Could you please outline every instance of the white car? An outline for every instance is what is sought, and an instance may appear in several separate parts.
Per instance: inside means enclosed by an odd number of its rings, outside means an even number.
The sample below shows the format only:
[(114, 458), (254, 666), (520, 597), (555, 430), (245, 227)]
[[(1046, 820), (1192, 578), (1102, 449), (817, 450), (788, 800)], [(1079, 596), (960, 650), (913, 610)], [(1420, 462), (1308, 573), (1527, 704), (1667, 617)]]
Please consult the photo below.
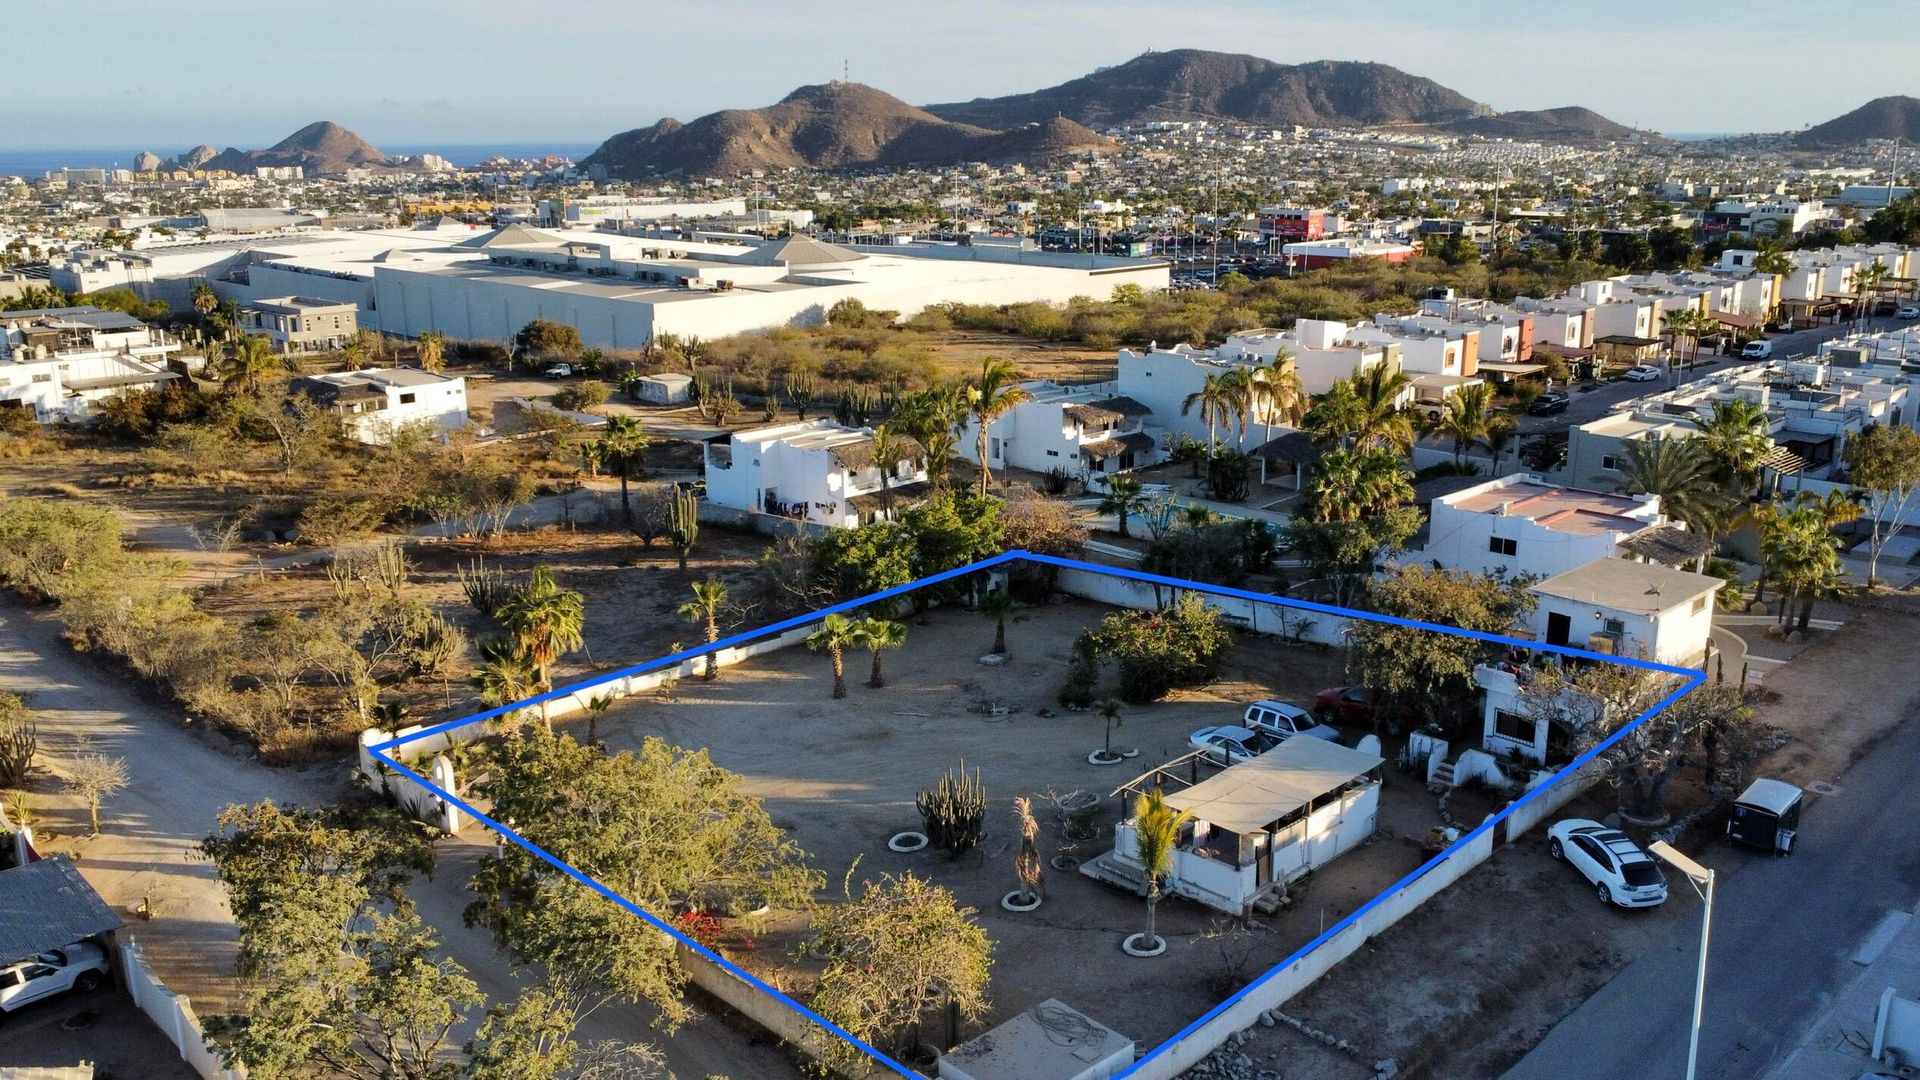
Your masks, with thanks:
[(104, 950), (98, 945), (80, 942), (0, 968), (0, 1011), (12, 1012), (26, 1005), (70, 990), (93, 991), (107, 978), (108, 966)]
[(567, 363), (556, 363), (546, 368), (543, 373), (546, 378), (563, 378), (572, 376), (574, 372), (572, 365)]
[(1277, 745), (1277, 740), (1247, 728), (1236, 726), (1205, 727), (1193, 733), (1189, 740), (1190, 747), (1205, 752), (1208, 757), (1222, 764), (1231, 765), (1249, 761)]
[(1330, 740), (1338, 740), (1340, 733), (1336, 728), (1316, 721), (1307, 709), (1291, 703), (1267, 699), (1248, 705), (1241, 722), (1245, 728), (1268, 736), (1277, 741), (1283, 741), (1299, 734)]
[(1549, 851), (1554, 858), (1569, 862), (1593, 884), (1602, 902), (1629, 908), (1657, 907), (1667, 899), (1666, 882), (1657, 862), (1623, 833), (1591, 820), (1574, 818), (1560, 821), (1549, 828)]
[(1773, 342), (1762, 340), (1754, 340), (1744, 345), (1740, 354), (1742, 358), (1751, 359), (1766, 359), (1773, 356)]
[(1659, 380), (1663, 374), (1660, 368), (1649, 365), (1637, 365), (1626, 370), (1621, 377), (1627, 381), (1636, 382), (1646, 382)]
[(1916, 319), (1920, 319), (1920, 306), (1910, 305), (1899, 307), (1895, 313), (1896, 318), (1907, 320)]

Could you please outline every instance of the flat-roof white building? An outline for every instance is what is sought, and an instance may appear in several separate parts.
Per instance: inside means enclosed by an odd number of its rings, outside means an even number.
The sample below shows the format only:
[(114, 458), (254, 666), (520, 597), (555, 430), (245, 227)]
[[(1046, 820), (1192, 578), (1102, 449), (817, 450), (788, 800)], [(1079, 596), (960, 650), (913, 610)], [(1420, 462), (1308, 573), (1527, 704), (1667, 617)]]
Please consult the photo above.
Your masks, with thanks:
[[(1166, 456), (1159, 441), (1146, 427), (1152, 411), (1142, 403), (1115, 393), (1116, 383), (1067, 386), (1047, 381), (1032, 381), (1021, 384), (1030, 396), (988, 425), (989, 468), (1013, 467), (1044, 473), (1057, 469), (1077, 478), (1114, 474), (1158, 462)], [(970, 418), (957, 441), (956, 452), (965, 460), (978, 464), (978, 421)]]
[(709, 502), (736, 510), (791, 518), (835, 528), (853, 527), (889, 516), (888, 498), (906, 500), (924, 493), (927, 477), (924, 450), (902, 435), (903, 456), (887, 476), (873, 454), (874, 429), (849, 427), (827, 418), (734, 432), (725, 441), (717, 438), (706, 443), (704, 465)]
[(459, 428), (468, 422), (465, 379), (405, 367), (317, 374), (296, 379), (292, 388), (305, 393), (340, 417), (344, 431), (355, 440), (372, 445), (386, 445), (400, 429), (419, 424), (437, 432)]
[(1548, 484), (1532, 476), (1517, 473), (1444, 496), (1432, 502), (1426, 545), (1407, 557), (1408, 562), (1429, 562), (1457, 572), (1548, 578), (1595, 560), (1615, 556), (1622, 542), (1646, 530), (1667, 525), (1657, 496), (1612, 494)]
[(0, 402), (32, 409), (40, 422), (87, 420), (92, 403), (135, 389), (149, 389), (204, 366), (204, 357), (185, 354), (181, 342), (127, 314), (86, 306), (0, 312)]

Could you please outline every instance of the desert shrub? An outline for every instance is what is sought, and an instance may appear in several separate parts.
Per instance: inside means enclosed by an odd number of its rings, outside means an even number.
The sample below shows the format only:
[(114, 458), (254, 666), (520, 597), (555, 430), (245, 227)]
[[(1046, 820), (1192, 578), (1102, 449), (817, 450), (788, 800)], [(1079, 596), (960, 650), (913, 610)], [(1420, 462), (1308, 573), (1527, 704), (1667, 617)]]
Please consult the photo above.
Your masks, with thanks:
[(387, 518), (390, 508), (384, 500), (359, 495), (339, 494), (325, 494), (315, 498), (299, 513), (298, 526), (302, 542), (323, 546), (370, 535), (378, 530)]
[(1108, 615), (1091, 637), (1095, 656), (1118, 663), (1121, 696), (1130, 703), (1160, 700), (1175, 688), (1202, 685), (1214, 676), (1231, 640), (1231, 632), (1221, 624), (1218, 611), (1202, 602), (1199, 597), (1188, 593), (1167, 610), (1152, 612), (1127, 611)]
[(572, 412), (586, 411), (604, 404), (611, 398), (611, 389), (607, 383), (598, 380), (588, 379), (564, 387), (556, 393), (553, 399), (554, 405), (559, 409)]

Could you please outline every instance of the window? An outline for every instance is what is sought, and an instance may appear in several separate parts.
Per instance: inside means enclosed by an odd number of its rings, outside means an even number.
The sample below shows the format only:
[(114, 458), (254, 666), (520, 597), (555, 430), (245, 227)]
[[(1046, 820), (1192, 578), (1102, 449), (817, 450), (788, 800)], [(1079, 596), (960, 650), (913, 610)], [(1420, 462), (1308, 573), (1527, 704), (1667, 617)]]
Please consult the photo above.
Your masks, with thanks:
[(1692, 614), (1700, 614), (1706, 610), (1708, 597), (1704, 595), (1694, 599), (1691, 609)]
[(1606, 471), (1618, 471), (1617, 459), (1611, 455), (1604, 455), (1601, 460), (1601, 468)]
[(1047, 450), (1046, 455), (1050, 457), (1058, 457), (1059, 455), (1057, 451), (1053, 450)]
[(1618, 637), (1624, 635), (1625, 626), (1623, 620), (1615, 618), (1609, 618), (1604, 621), (1604, 631), (1606, 634)]
[(1489, 551), (1495, 554), (1511, 557), (1517, 554), (1517, 540), (1513, 538), (1489, 537)]
[(1534, 741), (1536, 735), (1534, 721), (1527, 717), (1505, 711), (1500, 709), (1495, 716), (1495, 734), (1502, 737), (1530, 744)]
[(400, 404), (410, 404), (415, 403), (417, 395), (410, 392), (408, 393), (402, 393), (399, 397)]

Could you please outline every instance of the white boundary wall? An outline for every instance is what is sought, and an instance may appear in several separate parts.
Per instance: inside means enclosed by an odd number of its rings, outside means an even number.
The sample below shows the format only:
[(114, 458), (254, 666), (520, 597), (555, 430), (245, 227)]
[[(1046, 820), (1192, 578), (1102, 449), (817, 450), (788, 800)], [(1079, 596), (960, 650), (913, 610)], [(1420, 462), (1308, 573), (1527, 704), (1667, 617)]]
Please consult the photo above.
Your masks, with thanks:
[(1286, 639), (1333, 645), (1344, 643), (1349, 618), (1291, 607), (1283, 604), (1215, 594), (1207, 591), (1155, 585), (1142, 581), (1076, 568), (1059, 568), (1056, 581), (1057, 588), (1069, 594), (1115, 606), (1147, 611), (1158, 610), (1176, 603), (1185, 592), (1193, 592), (1237, 627)]
[(159, 980), (143, 957), (137, 942), (130, 938), (117, 946), (120, 952), (120, 973), (134, 1002), (178, 1048), (181, 1057), (203, 1080), (245, 1080), (245, 1070), (226, 1068), (217, 1053), (207, 1047), (202, 1027), (187, 998), (172, 991)]

